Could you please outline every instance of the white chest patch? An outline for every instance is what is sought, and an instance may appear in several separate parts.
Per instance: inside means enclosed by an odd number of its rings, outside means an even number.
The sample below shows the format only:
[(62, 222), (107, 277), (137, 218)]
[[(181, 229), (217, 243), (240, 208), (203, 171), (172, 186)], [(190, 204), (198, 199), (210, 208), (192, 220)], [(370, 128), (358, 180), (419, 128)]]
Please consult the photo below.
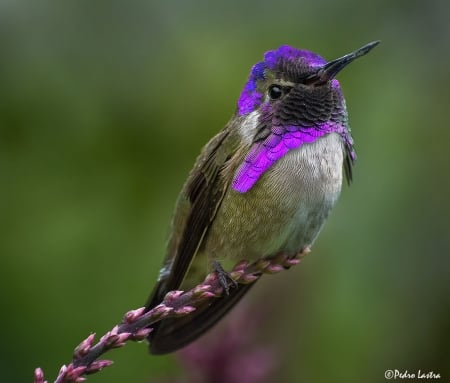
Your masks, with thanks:
[(251, 145), (252, 143), (258, 127), (259, 118), (260, 114), (257, 109), (246, 116), (243, 121), (239, 126), (239, 131), (241, 136), (243, 140), (246, 144)]

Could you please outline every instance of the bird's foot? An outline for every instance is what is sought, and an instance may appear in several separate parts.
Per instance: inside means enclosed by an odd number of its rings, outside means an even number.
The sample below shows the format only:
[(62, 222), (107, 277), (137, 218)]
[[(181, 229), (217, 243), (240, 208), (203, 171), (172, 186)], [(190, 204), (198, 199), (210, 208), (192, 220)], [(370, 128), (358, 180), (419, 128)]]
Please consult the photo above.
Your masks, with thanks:
[(229, 291), (230, 287), (236, 287), (238, 286), (238, 282), (237, 282), (231, 277), (229, 273), (224, 270), (222, 266), (219, 262), (214, 260), (212, 263), (212, 266), (218, 277), (219, 281), (219, 282), (223, 288), (227, 296), (228, 294), (229, 296)]

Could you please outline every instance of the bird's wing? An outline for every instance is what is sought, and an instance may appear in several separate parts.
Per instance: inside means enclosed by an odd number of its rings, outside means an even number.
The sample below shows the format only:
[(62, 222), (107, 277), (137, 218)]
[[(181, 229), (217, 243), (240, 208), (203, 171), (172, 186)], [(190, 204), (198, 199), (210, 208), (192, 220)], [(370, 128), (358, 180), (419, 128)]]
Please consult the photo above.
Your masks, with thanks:
[[(230, 177), (224, 177), (222, 173), (232, 171), (230, 164), (237, 161), (242, 151), (233, 135), (233, 130), (226, 127), (205, 146), (188, 178), (178, 200), (172, 224), (172, 233), (169, 241), (167, 255), (158, 282), (151, 295), (146, 305), (147, 311), (161, 303), (166, 293), (172, 290), (179, 289), (189, 271), (189, 267), (205, 238), (230, 182), (225, 181)], [(148, 338), (150, 342), (150, 351), (155, 354), (161, 354), (174, 351), (184, 346), (194, 340), (212, 326), (233, 307), (252, 285), (239, 285), (230, 291), (229, 295), (220, 298), (211, 303), (205, 303), (187, 317), (179, 318), (170, 318), (156, 324)], [(195, 284), (200, 283), (203, 279), (199, 279)]]
[(171, 235), (169, 240), (167, 253), (158, 283), (148, 301), (147, 307), (151, 308), (160, 303), (166, 293), (172, 290), (179, 289), (194, 257), (201, 245), (207, 231), (211, 224), (223, 198), (228, 185), (220, 174), (222, 169), (233, 152), (233, 140), (230, 135), (229, 130), (225, 129), (217, 135), (204, 147), (193, 168), (178, 199), (172, 223)]

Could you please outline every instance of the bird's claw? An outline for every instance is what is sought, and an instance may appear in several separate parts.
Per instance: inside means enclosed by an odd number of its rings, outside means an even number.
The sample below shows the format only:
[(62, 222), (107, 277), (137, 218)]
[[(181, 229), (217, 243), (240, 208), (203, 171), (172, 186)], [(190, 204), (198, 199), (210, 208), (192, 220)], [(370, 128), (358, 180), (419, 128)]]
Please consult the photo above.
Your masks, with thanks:
[(218, 261), (213, 261), (213, 268), (216, 273), (219, 280), (219, 282), (223, 288), (227, 296), (229, 293), (230, 287), (236, 287), (238, 286), (238, 282), (232, 278), (228, 272), (226, 272)]

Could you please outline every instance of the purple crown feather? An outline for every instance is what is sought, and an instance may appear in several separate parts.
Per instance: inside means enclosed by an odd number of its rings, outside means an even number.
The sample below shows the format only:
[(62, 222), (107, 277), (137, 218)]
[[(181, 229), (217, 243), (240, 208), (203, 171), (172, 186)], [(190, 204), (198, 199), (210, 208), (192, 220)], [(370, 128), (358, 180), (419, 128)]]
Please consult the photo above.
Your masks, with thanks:
[(275, 70), (281, 61), (294, 61), (303, 60), (305, 64), (313, 68), (321, 66), (327, 63), (322, 57), (310, 51), (297, 49), (286, 45), (284, 45), (275, 50), (266, 52), (264, 56), (264, 61), (258, 63), (253, 66), (248, 80), (242, 92), (238, 101), (238, 110), (240, 115), (245, 115), (255, 110), (262, 103), (263, 94), (257, 91), (257, 81), (265, 79), (267, 70)]

